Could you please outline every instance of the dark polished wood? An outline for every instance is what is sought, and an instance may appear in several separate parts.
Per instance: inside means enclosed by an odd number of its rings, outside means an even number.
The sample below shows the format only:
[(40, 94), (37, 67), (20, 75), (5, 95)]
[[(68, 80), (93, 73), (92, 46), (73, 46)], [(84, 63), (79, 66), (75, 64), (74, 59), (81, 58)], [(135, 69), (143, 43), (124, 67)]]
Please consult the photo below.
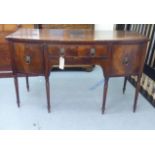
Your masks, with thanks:
[[(16, 76), (45, 76), (46, 86), (48, 111), (50, 112), (50, 94), (49, 77), (51, 69), (54, 65), (59, 65), (59, 57), (61, 56), (65, 58), (65, 64), (70, 65), (96, 65), (101, 65), (105, 79), (103, 99), (102, 109), (102, 113), (104, 113), (108, 86), (108, 81), (110, 77), (127, 77), (132, 75), (136, 75), (140, 78), (142, 74), (148, 39), (143, 36), (133, 32), (117, 31), (112, 32), (108, 31), (92, 31), (84, 29), (71, 30), (67, 29), (56, 29), (58, 30), (50, 29), (21, 29), (11, 34), (6, 37), (9, 42), (14, 44), (14, 50), (11, 52), (15, 55), (12, 58), (15, 66), (13, 71)], [(135, 96), (133, 111), (136, 110), (139, 87), (139, 82), (137, 85)]]
[(48, 42), (53, 44), (54, 43), (66, 43), (64, 44), (77, 43), (95, 43), (93, 44), (100, 43), (105, 43), (109, 42), (116, 43), (134, 43), (132, 44), (139, 43), (143, 43), (148, 40), (147, 38), (135, 32), (119, 31), (92, 31), (84, 29), (77, 29), (73, 30), (67, 29), (42, 29), (26, 29), (22, 28), (17, 31), (7, 36), (6, 39), (15, 41), (24, 42), (22, 41), (35, 42)]
[(136, 111), (137, 103), (138, 96), (140, 88), (140, 82), (141, 76), (138, 76), (137, 80), (137, 84), (136, 89), (134, 101), (133, 112), (135, 112)]
[(20, 106), (20, 102), (19, 95), (19, 91), (18, 80), (16, 76), (14, 78), (15, 87), (16, 91), (17, 105), (19, 108)]
[(128, 77), (126, 77), (124, 78), (123, 91), (123, 95), (125, 93), (127, 81), (128, 79)]
[(104, 90), (103, 99), (102, 110), (102, 114), (104, 114), (105, 108), (106, 99), (108, 86), (109, 77), (105, 77), (105, 79), (104, 83), (105, 81), (104, 86)]
[(49, 77), (45, 77), (46, 84), (46, 88), (47, 100), (47, 107), (49, 114), (51, 111), (50, 98), (50, 90)]
[(39, 24), (40, 28), (45, 29), (87, 29), (94, 30), (94, 24)]
[(29, 79), (27, 75), (26, 77), (26, 85), (28, 93), (30, 89), (29, 86)]

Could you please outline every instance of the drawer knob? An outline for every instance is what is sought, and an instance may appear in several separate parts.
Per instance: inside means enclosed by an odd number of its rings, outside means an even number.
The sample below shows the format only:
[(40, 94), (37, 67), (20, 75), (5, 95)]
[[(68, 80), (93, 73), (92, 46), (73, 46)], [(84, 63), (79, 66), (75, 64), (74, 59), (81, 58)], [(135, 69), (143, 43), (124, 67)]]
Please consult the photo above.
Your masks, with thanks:
[(65, 48), (60, 48), (60, 55), (63, 56), (64, 56), (65, 52)]
[(31, 62), (31, 56), (27, 55), (26, 57), (25, 55), (25, 60), (26, 64), (30, 64)]
[(90, 51), (90, 55), (93, 56), (95, 55), (96, 51), (96, 49), (95, 48), (91, 48)]
[(122, 62), (124, 66), (125, 65), (128, 65), (129, 61), (128, 57), (124, 57)]

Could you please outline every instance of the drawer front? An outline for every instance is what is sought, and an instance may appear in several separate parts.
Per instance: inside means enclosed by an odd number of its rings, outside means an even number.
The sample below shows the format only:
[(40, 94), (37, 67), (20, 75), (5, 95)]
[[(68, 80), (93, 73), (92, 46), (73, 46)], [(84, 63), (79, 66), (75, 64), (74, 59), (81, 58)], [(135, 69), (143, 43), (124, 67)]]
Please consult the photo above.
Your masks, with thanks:
[(59, 46), (55, 45), (48, 45), (47, 52), (48, 50), (48, 56), (50, 65), (56, 64), (54, 65), (59, 65), (59, 57), (61, 56), (65, 57), (65, 64), (68, 65), (88, 65), (95, 64), (96, 62), (100, 64), (99, 62), (102, 62), (103, 60), (107, 60), (109, 54), (108, 50), (108, 46), (106, 45), (94, 45), (96, 46), (88, 45), (63, 45)]
[(57, 46), (49, 45), (48, 48), (48, 52), (49, 58), (53, 58), (63, 56), (68, 57), (72, 57), (77, 56), (77, 50), (76, 46)]
[(112, 56), (112, 63), (111, 67), (112, 74), (118, 76), (125, 75), (136, 74), (140, 72), (140, 69), (143, 64), (143, 54), (144, 54), (142, 50), (140, 45), (113, 45)]
[(79, 46), (77, 49), (79, 58), (80, 57), (85, 57), (100, 58), (107, 57), (108, 55), (108, 46), (104, 45), (100, 45), (92, 46), (82, 45), (84, 46)]
[(99, 57), (103, 58), (101, 57), (106, 57), (108, 54), (108, 46), (99, 45), (95, 46), (81, 45), (77, 46), (79, 45), (72, 46), (68, 45), (64, 46), (54, 46), (50, 45), (52, 46), (48, 46), (48, 53), (50, 58), (58, 57), (62, 56), (67, 57), (95, 57), (99, 58)]
[(11, 70), (11, 58), (10, 54), (9, 45), (7, 44), (0, 44), (0, 71)]
[(18, 43), (19, 44), (15, 44), (15, 58), (16, 72), (18, 73), (35, 74), (42, 74), (43, 72), (43, 52), (42, 47), (38, 44), (26, 44), (26, 45)]

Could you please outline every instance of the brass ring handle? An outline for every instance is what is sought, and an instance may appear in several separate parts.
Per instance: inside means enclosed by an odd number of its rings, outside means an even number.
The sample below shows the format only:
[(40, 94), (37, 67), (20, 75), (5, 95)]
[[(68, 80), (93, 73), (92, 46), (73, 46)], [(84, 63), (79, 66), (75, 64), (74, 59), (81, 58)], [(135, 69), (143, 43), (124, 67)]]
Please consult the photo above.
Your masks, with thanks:
[(60, 48), (60, 55), (63, 56), (65, 55), (65, 48)]
[(96, 49), (95, 48), (91, 48), (90, 51), (90, 55), (93, 56), (95, 55), (96, 51)]
[(124, 57), (122, 63), (124, 65), (128, 65), (129, 61), (128, 57)]
[(27, 55), (26, 55), (24, 59), (25, 59), (25, 63), (28, 64), (32, 63), (31, 62), (31, 56)]

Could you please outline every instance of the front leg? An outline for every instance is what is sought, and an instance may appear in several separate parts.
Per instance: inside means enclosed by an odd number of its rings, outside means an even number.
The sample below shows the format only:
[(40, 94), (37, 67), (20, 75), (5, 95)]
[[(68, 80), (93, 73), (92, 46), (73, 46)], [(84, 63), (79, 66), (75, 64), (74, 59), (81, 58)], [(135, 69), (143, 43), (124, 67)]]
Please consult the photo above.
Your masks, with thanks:
[(46, 84), (46, 88), (47, 100), (47, 104), (48, 112), (50, 113), (51, 112), (50, 99), (50, 89), (49, 76), (46, 76), (45, 78)]
[(29, 93), (30, 88), (29, 90), (29, 78), (30, 77), (26, 76), (26, 84), (27, 90)]
[(103, 99), (102, 110), (102, 114), (104, 114), (105, 108), (106, 99), (107, 95), (108, 85), (109, 77), (105, 77), (104, 88)]
[(141, 76), (138, 76), (137, 81), (136, 89), (134, 103), (133, 108), (133, 112), (135, 112), (136, 111), (137, 103), (138, 96), (140, 88), (140, 82)]
[(14, 78), (14, 80), (15, 88), (17, 101), (17, 106), (20, 107), (20, 103), (19, 92), (18, 79), (16, 75)]
[(128, 77), (125, 77), (124, 80), (123, 91), (123, 95), (125, 93), (127, 81), (128, 79)]

